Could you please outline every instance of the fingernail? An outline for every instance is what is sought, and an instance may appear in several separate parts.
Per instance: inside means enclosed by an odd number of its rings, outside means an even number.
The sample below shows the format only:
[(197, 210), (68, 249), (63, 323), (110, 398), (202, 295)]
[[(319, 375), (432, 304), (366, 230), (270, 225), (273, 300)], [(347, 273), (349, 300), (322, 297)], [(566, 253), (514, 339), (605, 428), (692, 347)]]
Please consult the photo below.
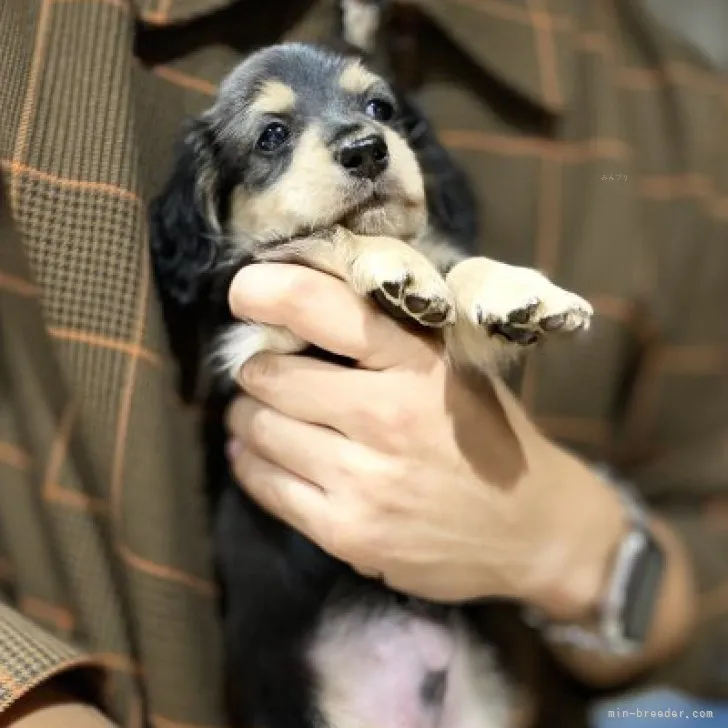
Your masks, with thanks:
[(229, 460), (234, 460), (241, 451), (242, 449), (242, 444), (237, 438), (232, 438), (227, 441), (225, 449), (226, 451), (226, 455)]

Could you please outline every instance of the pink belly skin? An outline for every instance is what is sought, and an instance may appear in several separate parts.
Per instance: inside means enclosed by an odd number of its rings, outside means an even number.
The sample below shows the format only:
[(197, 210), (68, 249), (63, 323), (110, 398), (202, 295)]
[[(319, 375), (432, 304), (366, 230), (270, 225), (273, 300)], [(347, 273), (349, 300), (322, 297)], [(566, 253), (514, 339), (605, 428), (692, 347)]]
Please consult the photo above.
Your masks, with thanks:
[[(488, 648), (473, 641), (466, 628), (458, 622), (444, 626), (394, 607), (373, 617), (347, 615), (328, 619), (313, 641), (309, 656), (319, 680), (321, 703), (329, 728), (509, 728), (512, 711), (512, 690), (498, 669)], [(445, 682), (438, 678), (437, 673), (445, 673)]]

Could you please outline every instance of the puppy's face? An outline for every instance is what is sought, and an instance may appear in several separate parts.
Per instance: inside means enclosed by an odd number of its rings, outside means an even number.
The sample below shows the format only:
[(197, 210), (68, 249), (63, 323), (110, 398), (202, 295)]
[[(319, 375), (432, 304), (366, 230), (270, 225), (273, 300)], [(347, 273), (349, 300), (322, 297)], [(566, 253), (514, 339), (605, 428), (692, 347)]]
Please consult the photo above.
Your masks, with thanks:
[(207, 209), (219, 229), (235, 242), (264, 243), (303, 236), (339, 223), (358, 234), (394, 236), (404, 240), (419, 235), (426, 223), (426, 204), (422, 176), (414, 154), (397, 129), (397, 105), (389, 85), (358, 62), (303, 45), (291, 44), (268, 48), (250, 57), (223, 82), (217, 102), (201, 119), (215, 154), (198, 172), (198, 184), (209, 203)]

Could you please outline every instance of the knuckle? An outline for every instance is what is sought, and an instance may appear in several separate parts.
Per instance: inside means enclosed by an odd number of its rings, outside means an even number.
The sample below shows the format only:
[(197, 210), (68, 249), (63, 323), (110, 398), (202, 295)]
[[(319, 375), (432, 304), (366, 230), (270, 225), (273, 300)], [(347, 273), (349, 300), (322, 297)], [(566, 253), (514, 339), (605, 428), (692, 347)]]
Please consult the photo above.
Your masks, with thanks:
[(376, 402), (363, 405), (360, 420), (364, 422), (368, 428), (374, 431), (380, 431), (391, 432), (400, 430), (407, 424), (408, 418), (408, 414), (406, 408), (402, 406), (401, 401), (394, 401), (383, 398), (378, 398)]
[(364, 451), (359, 448), (348, 448), (337, 459), (338, 474), (341, 479), (347, 482), (352, 483), (367, 482), (372, 466), (372, 456), (368, 451)]
[(255, 445), (264, 445), (270, 441), (275, 428), (274, 416), (272, 411), (263, 407), (255, 409), (249, 417), (247, 437), (249, 442)]
[(395, 430), (399, 428), (403, 418), (402, 407), (393, 402), (379, 402), (376, 407), (376, 420), (378, 425), (382, 428), (388, 430)]
[(244, 318), (246, 314), (249, 301), (246, 292), (246, 287), (243, 278), (247, 275), (244, 267), (235, 276), (232, 281), (228, 290), (228, 304), (233, 315), (238, 318)]
[(265, 386), (277, 374), (278, 368), (278, 362), (276, 357), (264, 352), (256, 355), (249, 360), (243, 367), (241, 375), (243, 386), (260, 388)]
[(349, 514), (342, 514), (331, 520), (326, 538), (325, 548), (329, 553), (345, 562), (349, 563), (355, 560), (358, 549), (357, 526), (357, 521)]
[(368, 450), (355, 449), (349, 452), (338, 460), (338, 477), (343, 481), (353, 486), (353, 492), (361, 501), (360, 505), (365, 505), (369, 502), (373, 502), (380, 485), (394, 482), (397, 471), (396, 466), (387, 455), (375, 454)]
[(310, 269), (302, 267), (298, 267), (290, 272), (285, 289), (281, 293), (281, 304), (292, 312), (298, 311), (301, 305), (315, 296), (320, 288), (320, 282)]

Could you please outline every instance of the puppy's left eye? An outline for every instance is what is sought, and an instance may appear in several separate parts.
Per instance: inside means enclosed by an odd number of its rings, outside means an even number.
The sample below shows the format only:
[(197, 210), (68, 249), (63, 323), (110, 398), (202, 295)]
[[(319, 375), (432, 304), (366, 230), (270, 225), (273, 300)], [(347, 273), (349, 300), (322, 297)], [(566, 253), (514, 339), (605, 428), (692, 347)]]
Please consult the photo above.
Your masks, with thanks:
[(380, 99), (375, 99), (368, 102), (366, 109), (367, 115), (376, 120), (381, 121), (387, 121), (391, 119), (394, 114), (394, 107), (390, 102)]
[(259, 138), (256, 144), (257, 148), (265, 152), (270, 152), (274, 151), (278, 148), (288, 139), (290, 132), (286, 126), (279, 122), (273, 122), (267, 126)]

